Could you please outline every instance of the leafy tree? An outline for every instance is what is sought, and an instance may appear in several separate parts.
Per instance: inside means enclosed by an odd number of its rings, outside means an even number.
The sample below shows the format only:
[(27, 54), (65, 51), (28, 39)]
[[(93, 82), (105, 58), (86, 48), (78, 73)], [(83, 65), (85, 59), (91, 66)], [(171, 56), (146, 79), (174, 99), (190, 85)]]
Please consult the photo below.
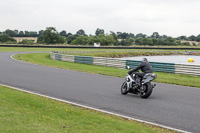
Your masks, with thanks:
[(158, 39), (151, 38), (153, 43), (153, 45), (159, 45), (158, 41), (159, 43), (159, 40), (160, 40), (162, 39)]
[(189, 39), (185, 36), (181, 36), (176, 39), (184, 40), (188, 40)]
[(136, 38), (147, 38), (147, 35), (140, 33), (136, 35)]
[(176, 39), (171, 37), (167, 37), (167, 38), (163, 40), (163, 45), (170, 45), (174, 46), (177, 45), (176, 40)]
[(131, 33), (130, 32), (129, 37), (134, 38), (135, 38), (134, 34)]
[(200, 34), (196, 37), (196, 41), (200, 42)]
[(151, 36), (151, 38), (158, 39), (159, 37), (159, 33), (158, 32), (154, 32)]
[(15, 31), (7, 29), (4, 33), (5, 34), (9, 35), (11, 37), (15, 37), (17, 35)]
[(100, 43), (100, 38), (99, 40), (98, 36), (90, 36), (88, 39), (88, 43), (89, 45), (93, 45), (95, 43)]
[(84, 30), (80, 29), (79, 32), (78, 30), (76, 34), (80, 36), (82, 35), (83, 36), (88, 36), (86, 35)]
[(163, 36), (159, 36), (159, 39), (165, 39), (169, 36), (165, 35), (161, 35)]
[(30, 36), (29, 31), (25, 31), (24, 34), (25, 32), (25, 37), (29, 37)]
[(19, 37), (24, 37), (25, 35), (23, 31), (20, 31), (18, 34)]
[(36, 31), (30, 31), (29, 33), (29, 37), (37, 37), (38, 35)]
[(16, 37), (18, 33), (18, 30), (14, 30), (14, 32), (16, 33)]
[(114, 36), (110, 35), (99, 34), (98, 37), (100, 41), (100, 44), (103, 46), (107, 46), (114, 45), (116, 41), (113, 37)]
[(101, 34), (104, 34), (104, 30), (102, 29), (97, 28), (96, 32), (95, 33), (96, 37), (97, 36)]
[(88, 42), (88, 44), (93, 45), (95, 43), (99, 43), (103, 46), (108, 46), (113, 45), (117, 42), (116, 41), (113, 37), (112, 35), (108, 35), (100, 34), (97, 36), (93, 36), (89, 37)]
[(44, 35), (40, 35), (37, 40), (37, 43), (45, 43), (44, 40)]
[(88, 43), (88, 38), (90, 37), (86, 36), (80, 36), (78, 37), (70, 43), (72, 44), (76, 44), (85, 45)]
[(122, 33), (122, 38), (125, 39), (129, 37), (129, 34), (125, 32)]
[(143, 41), (143, 45), (153, 45), (153, 43), (152, 38), (144, 38)]
[(117, 34), (118, 38), (123, 39), (127, 39), (125, 38), (129, 37), (129, 34), (125, 32), (121, 33), (123, 32), (117, 32)]
[(123, 39), (115, 44), (118, 46), (118, 45), (122, 46), (125, 46), (126, 44), (126, 43), (125, 39)]
[(143, 39), (144, 38), (140, 37), (136, 39), (135, 42), (137, 45), (143, 45)]
[(67, 38), (67, 32), (64, 30), (59, 33), (61, 36), (66, 36)]
[(59, 35), (55, 28), (53, 27), (47, 27), (45, 31), (44, 30), (44, 34), (43, 37), (40, 38), (44, 39), (40, 41), (43, 42), (47, 44), (52, 44), (61, 43), (65, 43), (66, 42), (66, 38)]
[(109, 35), (112, 35), (115, 40), (117, 40), (118, 37), (117, 36), (115, 33), (116, 32), (110, 31), (111, 34)]
[(117, 37), (120, 39), (122, 39), (122, 32), (117, 32)]
[(124, 40), (122, 41), (125, 41), (121, 43), (124, 43), (124, 46), (129, 46), (134, 44), (135, 43), (135, 39), (130, 37), (128, 37)]
[(163, 39), (156, 39), (156, 40), (155, 42), (153, 38), (152, 40), (154, 45), (163, 45)]
[(8, 43), (6, 42), (11, 43), (16, 43), (17, 41), (13, 38), (6, 34), (2, 34), (1, 36), (0, 34), (0, 42), (4, 43)]
[(77, 35), (69, 35), (67, 38), (67, 39), (68, 44), (72, 44), (70, 43), (78, 37), (78, 35)]
[(188, 37), (189, 41), (196, 41), (196, 37), (194, 35), (190, 35), (192, 36)]
[(44, 30), (40, 30), (38, 34), (38, 36), (44, 35)]

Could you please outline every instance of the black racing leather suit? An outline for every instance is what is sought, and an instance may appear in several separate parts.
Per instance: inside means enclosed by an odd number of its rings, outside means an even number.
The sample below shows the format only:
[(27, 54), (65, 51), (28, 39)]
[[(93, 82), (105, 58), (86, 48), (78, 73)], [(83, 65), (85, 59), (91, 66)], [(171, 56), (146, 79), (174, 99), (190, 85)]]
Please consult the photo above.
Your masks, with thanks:
[[(148, 62), (142, 61), (141, 62), (137, 67), (133, 69), (128, 72), (129, 75), (134, 74), (136, 75), (136, 80), (138, 77), (138, 76), (142, 78), (146, 73), (153, 73), (152, 66), (148, 63), (150, 62), (146, 61)], [(139, 70), (143, 71), (141, 72), (136, 72)]]

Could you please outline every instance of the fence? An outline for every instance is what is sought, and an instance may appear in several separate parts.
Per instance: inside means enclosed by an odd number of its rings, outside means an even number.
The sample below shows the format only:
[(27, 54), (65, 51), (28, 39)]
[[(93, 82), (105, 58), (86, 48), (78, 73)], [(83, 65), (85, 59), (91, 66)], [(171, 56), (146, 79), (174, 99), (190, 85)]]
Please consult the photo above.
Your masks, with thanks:
[[(97, 65), (113, 67), (124, 69), (126, 69), (126, 66), (130, 66), (131, 68), (135, 67), (139, 65), (140, 61), (128, 60), (122, 60), (113, 58), (99, 57), (78, 56), (72, 55), (65, 55), (52, 52), (51, 55), (51, 59), (63, 61), (80, 63)], [(171, 63), (170, 63), (151, 62), (149, 63), (152, 65), (153, 71), (162, 72), (172, 73), (183, 74), (188, 74), (198, 76), (200, 76), (200, 65), (179, 64)]]

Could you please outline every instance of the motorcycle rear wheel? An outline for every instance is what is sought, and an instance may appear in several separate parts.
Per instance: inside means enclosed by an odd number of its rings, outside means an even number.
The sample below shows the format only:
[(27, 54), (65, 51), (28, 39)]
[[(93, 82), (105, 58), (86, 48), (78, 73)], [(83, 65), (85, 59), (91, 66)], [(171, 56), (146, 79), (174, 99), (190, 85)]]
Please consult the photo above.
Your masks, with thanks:
[(145, 84), (144, 85), (144, 92), (140, 92), (139, 94), (141, 98), (148, 98), (151, 94), (153, 90), (152, 84), (151, 83), (147, 83)]
[(128, 92), (127, 84), (126, 81), (122, 84), (121, 89), (121, 93), (122, 95), (126, 95)]

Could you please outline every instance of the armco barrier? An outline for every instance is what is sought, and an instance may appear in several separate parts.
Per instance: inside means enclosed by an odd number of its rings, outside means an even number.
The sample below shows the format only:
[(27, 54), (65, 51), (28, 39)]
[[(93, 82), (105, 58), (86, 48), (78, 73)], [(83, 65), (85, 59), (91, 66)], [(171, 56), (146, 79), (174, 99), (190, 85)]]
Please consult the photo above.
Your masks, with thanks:
[(74, 55), (70, 55), (66, 56), (64, 54), (62, 57), (62, 61), (73, 62), (74, 62)]
[(175, 64), (175, 73), (179, 74), (177, 73), (182, 74), (188, 74), (198, 76), (200, 76), (200, 65), (185, 64)]
[[(164, 63), (154, 62), (150, 62), (151, 66), (152, 64), (153, 71), (162, 72), (175, 73), (175, 64), (173, 63)], [(126, 60), (126, 66), (130, 66), (132, 68), (137, 67), (140, 63), (140, 61), (128, 60)]]
[(78, 63), (89, 64), (93, 64), (93, 57), (81, 56), (74, 56), (74, 62)]
[(55, 54), (55, 60), (62, 60), (62, 54)]
[(150, 62), (150, 64), (151, 64), (154, 71), (161, 72), (175, 73), (175, 64), (173, 63), (166, 63), (154, 62)]
[(112, 58), (98, 57), (93, 57), (93, 64), (96, 65), (107, 66), (111, 67), (115, 67), (125, 69), (126, 66), (125, 63), (126, 65), (125, 61), (117, 59)]
[[(123, 60), (111, 58), (101, 57), (93, 57), (83, 56), (67, 55), (55, 53), (52, 52), (50, 57), (54, 60), (59, 60), (71, 62), (82, 63), (87, 64), (91, 64), (105, 66), (120, 68), (122, 69), (126, 69), (126, 66), (131, 66), (129, 67), (133, 68), (139, 65), (140, 61), (128, 60)], [(152, 65), (153, 71), (162, 72), (172, 73), (183, 74), (188, 74), (198, 76), (200, 76), (200, 65), (181, 64), (169, 63), (151, 62), (149, 63)]]

